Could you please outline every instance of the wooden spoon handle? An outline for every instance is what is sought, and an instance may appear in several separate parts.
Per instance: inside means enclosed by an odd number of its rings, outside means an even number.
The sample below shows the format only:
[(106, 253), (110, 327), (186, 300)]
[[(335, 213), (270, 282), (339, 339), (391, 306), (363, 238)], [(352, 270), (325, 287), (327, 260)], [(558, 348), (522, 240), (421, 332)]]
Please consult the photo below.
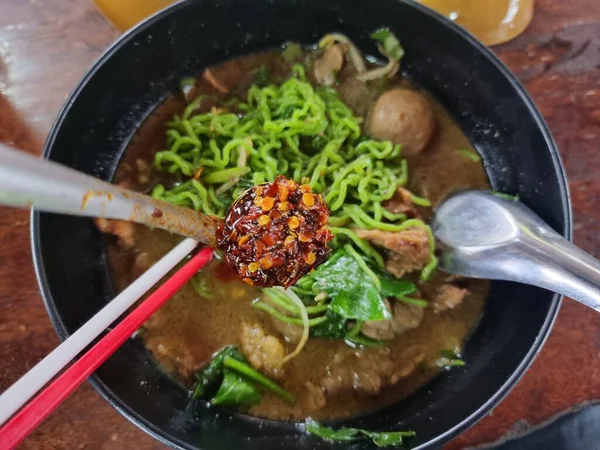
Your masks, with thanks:
[(166, 203), (142, 194), (119, 187), (51, 161), (40, 159), (28, 154), (0, 144), (0, 203), (11, 206), (32, 207), (42, 211), (84, 216), (131, 221), (162, 229), (194, 239), (212, 247), (216, 245), (216, 232), (221, 221), (216, 217)]

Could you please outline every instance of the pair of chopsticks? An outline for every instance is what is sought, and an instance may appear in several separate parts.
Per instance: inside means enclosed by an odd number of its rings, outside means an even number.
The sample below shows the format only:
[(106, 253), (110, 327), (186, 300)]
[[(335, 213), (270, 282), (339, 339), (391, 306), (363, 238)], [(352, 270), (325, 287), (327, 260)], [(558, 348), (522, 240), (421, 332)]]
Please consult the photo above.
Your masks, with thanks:
[(141, 304), (42, 391), (37, 397), (19, 411), (24, 404), (114, 321), (120, 316), (197, 246), (197, 242), (191, 239), (186, 239), (166, 255), (84, 325), (0, 396), (0, 425), (10, 418), (0, 429), (0, 448), (11, 449), (15, 447), (24, 439), (48, 416), (158, 309), (212, 258), (212, 249), (206, 248), (196, 254), (168, 280), (158, 288)]

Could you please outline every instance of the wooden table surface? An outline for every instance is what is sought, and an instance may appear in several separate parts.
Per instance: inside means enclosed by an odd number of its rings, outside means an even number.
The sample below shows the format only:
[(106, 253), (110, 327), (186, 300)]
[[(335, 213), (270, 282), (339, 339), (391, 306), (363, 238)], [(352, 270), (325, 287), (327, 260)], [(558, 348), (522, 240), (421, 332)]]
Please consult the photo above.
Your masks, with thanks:
[[(600, 5), (597, 0), (537, 0), (534, 20), (525, 34), (508, 44), (496, 48), (498, 55), (525, 84), (547, 121), (560, 149), (569, 179), (574, 211), (575, 243), (600, 259), (600, 136)], [(65, 98), (94, 61), (118, 34), (87, 0), (0, 0), (0, 140), (36, 154), (41, 152), (42, 144)], [(551, 335), (533, 366), (506, 399), (485, 419), (449, 444), (446, 449), (453, 450), (497, 439), (519, 422), (538, 423), (565, 409), (586, 400), (600, 398), (600, 316), (568, 299), (564, 303)], [(29, 212), (0, 208), (0, 391), (8, 387), (60, 342), (44, 310), (33, 271), (29, 238)], [(97, 449), (156, 449), (164, 447), (131, 424), (86, 384), (62, 405), (21, 447), (28, 449), (92, 448)]]

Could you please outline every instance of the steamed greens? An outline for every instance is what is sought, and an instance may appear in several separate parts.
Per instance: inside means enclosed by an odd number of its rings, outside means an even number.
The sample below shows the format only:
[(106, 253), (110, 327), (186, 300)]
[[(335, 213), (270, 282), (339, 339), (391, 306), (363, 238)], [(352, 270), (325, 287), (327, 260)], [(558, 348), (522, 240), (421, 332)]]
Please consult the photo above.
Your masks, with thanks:
[(259, 403), (262, 399), (262, 390), (269, 390), (289, 402), (295, 402), (295, 396), (281, 387), (276, 383), (251, 367), (236, 347), (228, 346), (217, 353), (206, 367), (196, 374), (196, 383), (193, 393), (193, 397), (208, 400), (214, 405), (220, 405), (246, 407)]
[[(351, 322), (375, 321), (389, 319), (391, 314), (386, 305), (384, 298), (396, 298), (401, 301), (426, 306), (426, 301), (407, 297), (416, 291), (416, 286), (410, 281), (396, 278), (383, 269), (377, 268), (375, 262), (358, 254), (349, 243), (338, 248), (327, 261), (299, 280), (292, 290), (303, 301), (310, 316), (310, 336), (315, 337), (325, 337), (333, 339), (344, 339), (357, 345), (368, 346), (378, 346), (381, 342), (361, 336), (358, 328), (354, 328), (355, 332), (349, 335), (347, 324)], [(297, 325), (302, 325), (297, 306), (293, 304), (285, 293), (272, 289), (263, 289), (264, 298), (255, 302), (253, 306), (281, 321)]]
[[(304, 303), (309, 314), (310, 336), (315, 337), (326, 337), (332, 339), (345, 339), (358, 345), (369, 346), (377, 346), (378, 342), (355, 333), (348, 338), (347, 322), (356, 322), (384, 320), (391, 318), (384, 299), (389, 297), (426, 307), (426, 301), (407, 297), (418, 289), (411, 281), (397, 279), (384, 270), (375, 267), (374, 263), (358, 254), (349, 244), (345, 244), (334, 252), (329, 259), (307, 275), (301, 278), (292, 289)], [(293, 304), (285, 293), (272, 289), (263, 289), (264, 299), (255, 301), (253, 306), (283, 322), (298, 325), (302, 324), (297, 306)]]
[(254, 384), (248, 381), (234, 371), (224, 371), (222, 383), (214, 397), (211, 401), (213, 405), (236, 406), (250, 406), (259, 403), (262, 399), (262, 394)]
[(308, 433), (318, 436), (326, 440), (334, 442), (347, 442), (345, 443), (355, 442), (362, 439), (370, 439), (377, 447), (396, 446), (403, 445), (405, 438), (415, 437), (416, 433), (412, 431), (390, 432), (378, 432), (355, 428), (344, 427), (336, 430), (332, 428), (322, 425), (309, 417), (305, 422), (305, 428)]
[(338, 250), (324, 263), (313, 272), (302, 279), (300, 286), (315, 293), (326, 292), (332, 300), (328, 306), (332, 311), (347, 319), (368, 320), (383, 320), (391, 317), (389, 312), (386, 308), (382, 295), (373, 281), (359, 266), (355, 258), (349, 255), (347, 249), (343, 248)]
[(388, 28), (382, 28), (377, 30), (371, 34), (371, 38), (377, 41), (381, 44), (382, 53), (390, 58), (395, 60), (399, 62), (404, 55), (404, 50), (399, 41), (396, 37)]

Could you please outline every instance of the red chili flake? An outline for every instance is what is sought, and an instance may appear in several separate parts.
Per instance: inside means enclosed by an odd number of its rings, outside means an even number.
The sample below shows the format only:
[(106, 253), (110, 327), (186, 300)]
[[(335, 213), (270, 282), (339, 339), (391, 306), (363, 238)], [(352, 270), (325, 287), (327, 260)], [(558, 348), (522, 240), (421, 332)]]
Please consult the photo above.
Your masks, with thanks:
[[(301, 277), (326, 260), (330, 252), (327, 244), (333, 237), (326, 225), (329, 215), (329, 211), (320, 195), (314, 194), (307, 184), (301, 186), (279, 175), (273, 183), (266, 183), (249, 190), (235, 202), (220, 228), (217, 236), (220, 248), (224, 250), (228, 264), (239, 273), (245, 282), (260, 286), (271, 286), (278, 285), (287, 287), (293, 284)], [(241, 236), (239, 240), (230, 237)]]
[(163, 216), (163, 213), (161, 209), (157, 208), (156, 208), (153, 210), (152, 217), (157, 218), (159, 218)]

